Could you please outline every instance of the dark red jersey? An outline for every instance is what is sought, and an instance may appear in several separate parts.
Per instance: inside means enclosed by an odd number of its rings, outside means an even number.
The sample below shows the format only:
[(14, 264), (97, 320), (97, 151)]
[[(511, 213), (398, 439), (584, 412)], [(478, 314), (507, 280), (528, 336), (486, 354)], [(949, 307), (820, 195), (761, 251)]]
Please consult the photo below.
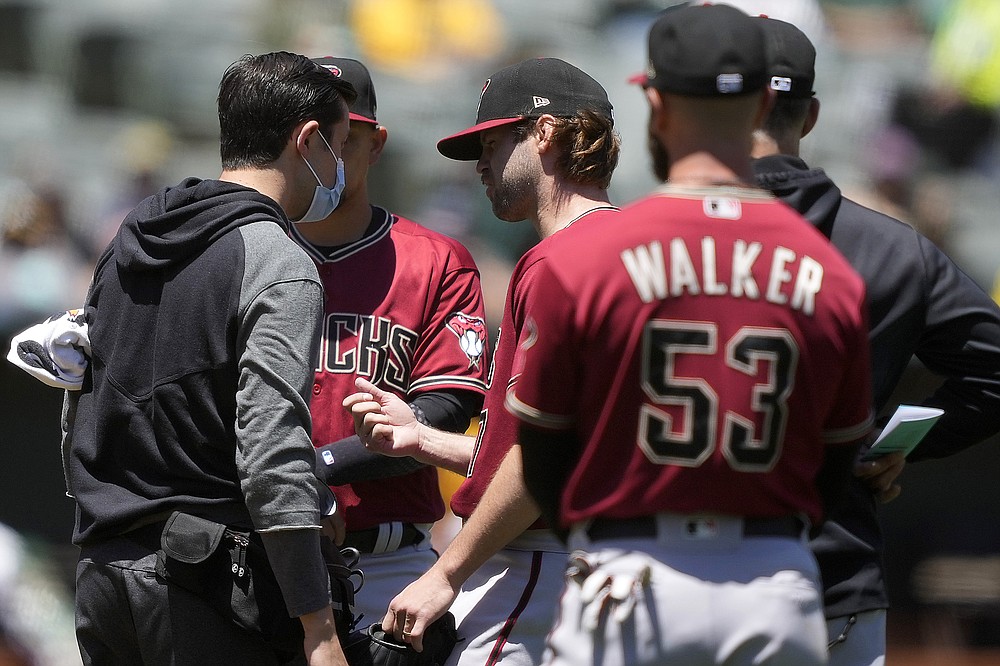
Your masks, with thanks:
[[(325, 291), (325, 321), (311, 404), (314, 446), (326, 445), (354, 434), (352, 415), (342, 407), (343, 398), (356, 391), (354, 381), (359, 375), (408, 401), (422, 392), (452, 388), (485, 394), (488, 359), (484, 309), (478, 269), (467, 249), (455, 240), (373, 206), (373, 222), (363, 239), (328, 252), (311, 244), (293, 229), (292, 236), (316, 262)], [(444, 515), (436, 468), (426, 467), (405, 476), (333, 487), (351, 530), (365, 529), (386, 521), (433, 522)]]
[[(544, 262), (549, 243), (566, 229), (538, 242), (524, 254), (514, 268), (510, 279), (501, 322), (493, 354), (489, 377), (489, 386), (480, 420), (479, 431), (467, 478), (452, 496), (451, 509), (459, 517), (468, 518), (474, 510), (509, 449), (517, 438), (518, 421), (503, 408), (507, 388), (517, 378), (512, 375), (514, 356), (524, 334), (524, 305), (528, 295), (535, 289), (539, 266)], [(601, 224), (610, 215), (617, 215), (617, 208), (609, 206), (596, 209), (579, 218), (570, 227), (580, 224)]]
[(809, 224), (764, 191), (735, 188), (665, 188), (625, 209), (608, 226), (578, 225), (550, 243), (525, 315), (527, 328), (514, 363), (521, 375), (508, 393), (507, 406), (523, 421), (545, 428), (576, 431), (583, 447), (562, 495), (560, 515), (565, 526), (595, 516), (626, 518), (662, 512), (712, 512), (757, 517), (806, 514), (815, 522), (821, 518), (821, 501), (814, 482), (827, 445), (856, 443), (870, 431), (872, 418), (870, 367), (863, 282), (828, 241)]

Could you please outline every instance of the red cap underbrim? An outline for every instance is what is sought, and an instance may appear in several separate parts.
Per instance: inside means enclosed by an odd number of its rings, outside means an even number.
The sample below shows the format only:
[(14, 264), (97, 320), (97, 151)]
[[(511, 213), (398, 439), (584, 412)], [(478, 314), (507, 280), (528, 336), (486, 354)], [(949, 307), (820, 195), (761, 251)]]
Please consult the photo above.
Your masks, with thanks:
[(648, 73), (642, 72), (630, 76), (627, 80), (628, 83), (638, 85), (644, 87), (648, 86), (649, 82)]
[(358, 114), (353, 113), (349, 113), (349, 119), (352, 121), (357, 121), (377, 125), (377, 121)]
[(461, 161), (476, 161), (481, 157), (482, 149), (479, 133), (485, 130), (517, 122), (523, 119), (523, 115), (515, 117), (489, 120), (477, 124), (465, 130), (441, 139), (437, 144), (437, 148), (442, 155), (451, 159)]

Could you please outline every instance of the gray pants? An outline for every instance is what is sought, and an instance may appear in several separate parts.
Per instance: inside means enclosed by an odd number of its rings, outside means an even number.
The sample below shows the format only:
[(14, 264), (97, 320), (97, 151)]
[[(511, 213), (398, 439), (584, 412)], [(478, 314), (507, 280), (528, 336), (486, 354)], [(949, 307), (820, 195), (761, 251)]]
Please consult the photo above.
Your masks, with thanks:
[(161, 581), (155, 575), (156, 554), (150, 549), (125, 538), (117, 538), (98, 545), (83, 547), (76, 571), (76, 634), (84, 664), (106, 666), (131, 665), (160, 666), (190, 666), (204, 664), (236, 664), (247, 665), (306, 664), (304, 654), (289, 659), (280, 659), (261, 636), (236, 626), (192, 593)]

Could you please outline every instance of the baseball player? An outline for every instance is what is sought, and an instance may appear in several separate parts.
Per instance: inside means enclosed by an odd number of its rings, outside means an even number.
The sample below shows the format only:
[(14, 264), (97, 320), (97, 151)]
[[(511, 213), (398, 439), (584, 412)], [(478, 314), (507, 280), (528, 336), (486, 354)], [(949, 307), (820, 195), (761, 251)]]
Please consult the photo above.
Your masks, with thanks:
[(758, 21), (727, 5), (685, 6), (662, 14), (649, 31), (649, 72), (641, 78), (651, 110), (649, 129), (657, 176), (666, 183), (649, 196), (621, 210), (614, 226), (581, 225), (554, 239), (526, 308), (528, 335), (514, 360), (518, 378), (508, 393), (507, 406), (519, 419), (525, 478), (532, 495), (569, 535), (572, 554), (545, 664), (823, 664), (827, 660), (817, 565), (804, 539), (804, 527), (821, 523), (824, 509), (845, 483), (859, 446), (872, 427), (869, 360), (863, 282), (821, 234), (769, 194), (754, 187), (748, 152), (752, 130), (768, 109), (766, 40)]
[[(883, 410), (914, 353), (928, 369), (946, 380), (923, 404), (944, 409), (944, 415), (908, 459), (913, 460), (940, 457), (960, 450), (1000, 432), (1000, 311), (991, 298), (970, 279), (942, 251), (908, 225), (861, 206), (842, 196), (839, 189), (821, 169), (811, 169), (798, 157), (800, 141), (817, 123), (820, 105), (813, 92), (816, 51), (804, 33), (787, 22), (761, 18), (771, 49), (771, 87), (777, 94), (775, 105), (763, 128), (755, 134), (753, 167), (759, 183), (797, 210), (831, 240), (866, 281), (873, 366), (873, 392), (876, 409)], [(877, 461), (858, 465), (848, 493), (834, 508), (811, 545), (821, 568), (830, 643), (830, 663), (844, 666), (881, 665), (885, 658), (887, 599), (881, 558), (882, 540), (876, 514), (876, 500), (888, 501), (900, 492), (894, 481), (902, 466), (901, 453)]]
[[(381, 626), (388, 632), (420, 649), (425, 627), (452, 606), (462, 639), (452, 654), (448, 664), (537, 664), (542, 656), (545, 634), (550, 630), (566, 556), (565, 547), (548, 529), (523, 486), (519, 456), (506, 456), (515, 436), (515, 422), (503, 408), (504, 390), (513, 379), (512, 364), (515, 347), (525, 337), (523, 302), (535, 285), (549, 242), (574, 225), (602, 224), (618, 210), (610, 205), (606, 192), (618, 155), (619, 143), (613, 127), (612, 107), (603, 88), (592, 77), (559, 58), (530, 59), (498, 71), (485, 81), (475, 125), (440, 141), (437, 149), (449, 159), (476, 161), (495, 215), (503, 221), (531, 220), (542, 241), (523, 256), (512, 273), (491, 371), (491, 379), (474, 452), (470, 443), (467, 478), (452, 498), (452, 510), (466, 522), (434, 567), (390, 603)], [(345, 402), (356, 414), (369, 445), (396, 450), (433, 451), (442, 449), (442, 433), (416, 425), (379, 394), (358, 394)]]
[(368, 170), (377, 162), (387, 140), (387, 130), (377, 122), (375, 90), (367, 68), (356, 60), (334, 56), (313, 59), (332, 74), (353, 84), (359, 95), (350, 108), (350, 132), (343, 152), (347, 183), (337, 210), (320, 222), (295, 225), (290, 235), (316, 263), (325, 293), (324, 327), (312, 391), (313, 442), (317, 447), (317, 474), (331, 485), (348, 523), (344, 546), (360, 550), (364, 584), (355, 599), (355, 614), (366, 618), (368, 624), (381, 620), (388, 602), (410, 582), (426, 571), (437, 558), (430, 544), (430, 526), (445, 514), (435, 468), (404, 457), (391, 458), (368, 452), (355, 434), (352, 416), (341, 407), (344, 396), (354, 391), (355, 378), (360, 377), (408, 402), (422, 421), (446, 431), (463, 433), (482, 406), (487, 368), (487, 332), (478, 270), (469, 252), (456, 241), (370, 203), (367, 180)]

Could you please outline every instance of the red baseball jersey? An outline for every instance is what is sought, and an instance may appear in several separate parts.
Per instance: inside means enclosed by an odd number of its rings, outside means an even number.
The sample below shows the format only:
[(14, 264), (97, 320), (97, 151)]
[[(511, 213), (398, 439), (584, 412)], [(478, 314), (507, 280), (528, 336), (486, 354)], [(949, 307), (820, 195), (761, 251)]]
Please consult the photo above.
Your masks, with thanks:
[[(408, 401), (422, 392), (452, 388), (485, 394), (488, 358), (486, 325), (479, 272), (468, 250), (455, 240), (374, 206), (372, 224), (362, 239), (326, 253), (306, 240), (293, 226), (291, 235), (315, 261), (325, 290), (325, 319), (311, 402), (314, 446), (323, 446), (354, 434), (352, 415), (341, 406), (344, 398), (355, 391), (354, 378), (361, 376)], [(385, 521), (434, 522), (445, 514), (435, 467), (426, 467), (405, 476), (332, 487), (351, 530), (366, 529)]]
[[(525, 332), (524, 304), (536, 285), (539, 266), (543, 263), (550, 243), (554, 238), (563, 233), (564, 229), (544, 239), (524, 253), (514, 268), (510, 279), (501, 322), (493, 352), (488, 382), (490, 389), (487, 393), (481, 415), (478, 435), (466, 479), (452, 496), (451, 509), (459, 517), (468, 518), (477, 505), (508, 451), (517, 437), (518, 422), (504, 407), (505, 391), (516, 378), (512, 373), (515, 354)], [(617, 215), (618, 208), (608, 206), (594, 209), (571, 223), (570, 227), (582, 224), (600, 224), (610, 216)], [(532, 527), (544, 527), (540, 521)]]
[(508, 394), (507, 406), (520, 420), (544, 428), (576, 431), (582, 450), (561, 497), (560, 518), (565, 527), (591, 517), (627, 518), (662, 512), (712, 512), (755, 517), (805, 514), (818, 523), (822, 504), (814, 482), (827, 445), (855, 444), (872, 426), (871, 384), (864, 283), (824, 236), (791, 210), (763, 191), (738, 188), (665, 188), (623, 210), (610, 225), (579, 225), (551, 242), (526, 309), (526, 334), (514, 362), (520, 376)]

